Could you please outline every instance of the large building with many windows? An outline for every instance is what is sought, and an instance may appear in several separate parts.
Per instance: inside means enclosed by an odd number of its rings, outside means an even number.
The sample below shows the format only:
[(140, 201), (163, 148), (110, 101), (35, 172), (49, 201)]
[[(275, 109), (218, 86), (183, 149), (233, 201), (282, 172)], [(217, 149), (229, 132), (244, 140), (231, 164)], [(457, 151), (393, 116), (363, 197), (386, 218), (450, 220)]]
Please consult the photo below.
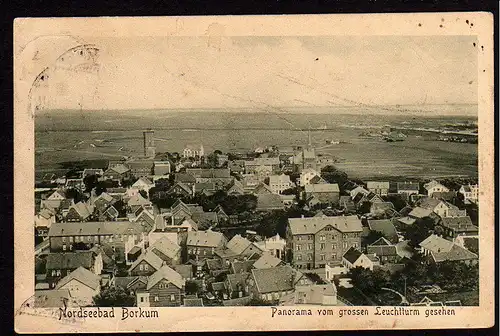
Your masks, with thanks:
[(290, 218), (287, 229), (287, 251), (292, 254), (292, 264), (299, 269), (305, 269), (324, 268), (326, 265), (333, 266), (341, 264), (343, 254), (351, 247), (360, 248), (361, 242), (362, 225), (357, 216), (338, 216), (334, 217), (322, 216), (321, 217), (299, 218)]

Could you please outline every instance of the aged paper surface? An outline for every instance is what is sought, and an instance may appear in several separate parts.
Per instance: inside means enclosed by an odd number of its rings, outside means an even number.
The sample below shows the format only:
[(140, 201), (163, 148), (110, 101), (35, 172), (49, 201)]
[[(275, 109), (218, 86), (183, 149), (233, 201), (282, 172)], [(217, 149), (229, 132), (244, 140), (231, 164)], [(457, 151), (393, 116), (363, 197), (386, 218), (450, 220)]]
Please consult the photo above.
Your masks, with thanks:
[[(14, 86), (15, 86), (15, 329), (19, 332), (116, 332), (119, 331), (344, 330), (344, 329), (468, 328), (494, 325), (493, 17), (489, 13), (369, 14), (355, 15), (240, 16), (241, 17), (45, 18), (45, 19), (16, 19), (14, 23)], [(131, 290), (133, 305), (150, 300), (140, 308), (129, 306), (126, 317), (122, 307), (91, 307), (92, 303), (68, 306), (62, 303), (45, 309), (44, 302), (60, 292), (70, 293), (73, 298), (88, 298), (127, 278), (114, 269), (107, 273), (98, 234), (123, 224), (108, 207), (101, 214), (82, 177), (70, 177), (68, 170), (103, 169), (99, 174), (108, 176), (109, 167), (75, 166), (75, 161), (103, 159), (112, 162), (123, 158), (135, 175), (147, 177), (125, 191), (129, 200), (152, 199), (163, 177), (168, 180), (168, 174), (159, 171), (167, 164), (176, 196), (184, 187), (174, 183), (188, 165), (199, 168), (209, 161), (198, 162), (200, 157), (215, 158), (214, 166), (230, 165), (231, 177), (236, 175), (233, 157), (247, 149), (266, 162), (284, 147), (301, 146), (291, 169), (299, 166), (302, 172), (286, 173), (298, 179), (293, 185), (288, 178), (278, 178), (288, 165), (280, 161), (278, 174), (273, 169), (261, 181), (273, 196), (252, 196), (262, 202), (278, 197), (280, 213), (287, 213), (286, 200), (299, 203), (305, 215), (338, 212), (318, 219), (334, 222), (327, 230), (342, 232), (340, 240), (351, 236), (341, 225), (363, 225), (374, 218), (424, 225), (417, 212), (426, 210), (410, 197), (412, 213), (387, 208), (382, 217), (373, 217), (374, 205), (388, 200), (387, 189), (401, 181), (418, 181), (416, 193), (438, 201), (425, 217), (437, 217), (439, 230), (434, 225), (430, 241), (439, 247), (423, 244), (412, 249), (435, 261), (424, 267), (441, 267), (443, 261), (472, 272), (475, 260), (479, 264), (479, 286), (472, 275), (470, 283), (460, 283), (462, 290), (423, 286), (432, 280), (415, 281), (419, 273), (403, 273), (405, 293), (390, 297), (402, 285), (392, 276), (383, 283), (390, 289), (371, 290), (366, 282), (324, 275), (336, 263), (346, 271), (363, 258), (374, 269), (389, 269), (392, 264), (405, 265), (397, 253), (398, 263), (386, 260), (374, 246), (350, 246), (361, 253), (349, 265), (350, 254), (337, 255), (335, 242), (326, 257), (322, 233), (314, 257), (292, 250), (296, 243), (294, 221), (306, 220), (299, 215), (283, 227), (278, 240), (285, 240), (283, 265), (273, 265), (274, 274), (293, 272), (291, 289), (281, 287), (280, 277), (261, 280), (271, 267), (248, 267), (245, 280), (234, 289), (227, 278), (218, 279), (224, 295), (214, 298), (218, 291), (202, 273), (185, 277), (166, 265), (153, 274), (144, 273), (144, 289)], [(365, 211), (358, 209), (348, 218), (338, 199), (338, 185), (324, 194), (302, 181), (309, 153), (316, 151), (311, 162), (317, 170), (333, 165), (350, 176), (342, 181), (340, 198), (349, 203), (357, 200), (347, 182), (361, 184), (379, 196), (380, 202), (370, 201), (371, 207)], [(274, 233), (270, 217), (275, 209), (267, 203), (242, 212), (248, 217), (260, 216), (251, 230), (237, 231), (249, 240), (254, 227), (264, 239)], [(52, 263), (66, 255), (92, 255), (92, 266), (35, 271), (42, 254)], [(184, 192), (213, 197), (216, 189), (234, 190), (235, 181), (229, 185), (206, 187), (213, 181), (200, 175)], [(141, 210), (152, 212), (153, 230), (161, 231), (157, 218), (169, 225), (161, 205)], [(396, 250), (422, 232), (407, 228), (402, 237), (395, 237)], [(205, 259), (188, 243), (179, 238), (179, 249), (196, 260)], [(63, 189), (69, 202), (65, 210), (56, 194), (40, 197), (37, 193)], [(149, 247), (124, 243), (127, 259)], [(139, 161), (154, 162), (154, 172), (141, 173)], [(408, 287), (430, 291), (417, 302)], [(92, 244), (92, 251), (73, 252), (79, 237), (84, 247)], [(175, 302), (176, 307), (154, 307), (164, 302), (161, 290), (170, 288), (164, 306)], [(226, 202), (226, 212), (235, 212), (237, 226), (246, 221)], [(181, 153), (184, 159), (161, 159), (162, 153)], [(270, 306), (240, 305), (251, 297)], [(284, 189), (296, 188), (297, 199), (282, 196)], [(128, 207), (126, 221), (138, 223), (138, 216)], [(226, 260), (225, 243), (212, 259)], [(202, 285), (187, 297), (187, 282)], [(87, 293), (92, 279), (99, 279), (96, 293)], [(221, 222), (212, 229), (226, 234), (231, 230)], [(66, 194), (80, 187), (83, 200)], [(251, 169), (258, 181), (265, 166)], [(478, 241), (479, 253), (463, 240)], [(114, 237), (116, 244), (129, 236), (122, 232)], [(194, 262), (188, 264), (196, 271), (207, 264)], [(323, 279), (314, 285), (308, 273)], [(191, 216), (201, 232), (203, 221)], [(470, 218), (453, 226), (454, 218)], [(333, 155), (315, 155), (327, 148)], [(228, 270), (230, 280), (241, 276)], [(477, 227), (467, 221), (475, 215)], [(151, 232), (144, 239), (153, 245)], [(262, 286), (277, 286), (266, 293)], [(33, 242), (35, 234), (46, 241)], [(320, 300), (311, 299), (319, 289)], [(367, 305), (355, 307), (358, 299)], [(57, 208), (48, 206), (56, 198)], [(438, 299), (432, 289), (442, 291)], [(77, 314), (84, 311), (89, 317), (83, 318)], [(266, 249), (254, 241), (251, 246)]]

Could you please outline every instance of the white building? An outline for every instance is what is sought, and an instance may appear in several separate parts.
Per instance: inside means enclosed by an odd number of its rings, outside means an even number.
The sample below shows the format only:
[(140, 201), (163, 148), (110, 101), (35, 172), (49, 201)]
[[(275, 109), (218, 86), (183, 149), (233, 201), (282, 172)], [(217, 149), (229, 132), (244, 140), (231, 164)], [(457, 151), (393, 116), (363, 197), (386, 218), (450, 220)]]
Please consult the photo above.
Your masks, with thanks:
[(276, 257), (281, 259), (284, 255), (286, 246), (286, 240), (282, 238), (281, 238), (278, 233), (277, 235), (266, 239), (266, 240), (255, 243), (261, 250), (269, 252), (272, 256)]
[(320, 173), (319, 173), (315, 170), (311, 168), (303, 169), (300, 175), (300, 185), (303, 186), (307, 185), (309, 184), (311, 179), (316, 176), (320, 176)]
[(69, 274), (58, 282), (56, 289), (64, 289), (69, 290), (71, 296), (76, 299), (76, 300), (80, 306), (84, 306), (89, 305), (93, 303), (93, 297), (100, 293), (100, 276), (82, 267), (79, 267), (74, 271)]
[(479, 197), (479, 187), (477, 184), (473, 185), (468, 184), (470, 185), (462, 185), (459, 191), (464, 197), (464, 200), (469, 202), (478, 203)]
[(281, 194), (284, 190), (289, 189), (292, 187), (292, 183), (290, 179), (289, 175), (283, 174), (279, 175), (273, 175), (269, 176), (269, 186), (272, 192), (277, 194)]
[(190, 145), (187, 145), (184, 149), (182, 153), (182, 157), (187, 158), (201, 157), (204, 156), (204, 149), (203, 145), (201, 145), (198, 147)]
[(429, 182), (425, 184), (424, 183), (424, 188), (425, 188), (429, 197), (431, 197), (433, 193), (438, 192), (447, 192), (450, 190), (449, 189), (440, 183), (435, 180), (433, 180)]

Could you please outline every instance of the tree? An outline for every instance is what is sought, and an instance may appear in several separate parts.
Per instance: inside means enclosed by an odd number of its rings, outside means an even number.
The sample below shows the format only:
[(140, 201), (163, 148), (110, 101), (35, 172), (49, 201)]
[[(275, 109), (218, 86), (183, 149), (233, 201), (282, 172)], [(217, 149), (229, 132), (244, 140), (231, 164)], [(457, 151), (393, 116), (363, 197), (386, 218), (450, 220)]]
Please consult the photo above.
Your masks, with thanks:
[(134, 306), (135, 302), (135, 296), (127, 291), (123, 288), (118, 286), (113, 286), (105, 289), (95, 296), (94, 295), (93, 299), (95, 306), (104, 307), (130, 307)]
[(283, 190), (281, 194), (284, 195), (297, 195), (298, 193), (296, 186), (295, 188), (290, 188)]
[(190, 280), (188, 280), (187, 282), (186, 280), (185, 288), (186, 294), (190, 295), (192, 294), (196, 294), (200, 291), (200, 287), (198, 283), (198, 282)]
[(76, 189), (72, 188), (70, 188), (66, 190), (66, 198), (75, 200), (74, 201), (74, 203), (77, 203), (85, 200), (84, 196)]
[(379, 231), (371, 231), (364, 237), (362, 237), (362, 245), (365, 246), (369, 245), (373, 243), (382, 237), (384, 237), (383, 233)]
[(85, 186), (85, 191), (88, 192), (89, 192), (95, 188), (98, 182), (98, 176), (93, 174), (94, 175), (88, 175), (83, 178), (83, 182)]
[(365, 201), (358, 207), (357, 212), (360, 214), (365, 214), (370, 212), (371, 208), (371, 202), (367, 201)]
[(348, 176), (345, 172), (338, 170), (335, 166), (329, 165), (321, 169), (321, 177), (327, 181), (329, 183), (336, 183), (340, 185), (338, 186), (343, 186), (348, 180)]
[(386, 201), (390, 202), (394, 205), (394, 209), (397, 211), (399, 211), (405, 207), (406, 205), (407, 207), (407, 203), (405, 200), (401, 195), (397, 194), (398, 195), (389, 195), (385, 197)]
[(367, 268), (359, 267), (349, 269), (348, 275), (352, 280), (352, 284), (363, 292), (368, 293), (375, 293), (388, 284), (390, 280), (390, 276), (389, 272), (381, 269), (377, 269), (373, 271)]
[(416, 220), (415, 223), (407, 227), (405, 231), (405, 239), (409, 240), (409, 244), (413, 247), (417, 247), (422, 241), (432, 234), (435, 227), (435, 223), (433, 219), (428, 217)]

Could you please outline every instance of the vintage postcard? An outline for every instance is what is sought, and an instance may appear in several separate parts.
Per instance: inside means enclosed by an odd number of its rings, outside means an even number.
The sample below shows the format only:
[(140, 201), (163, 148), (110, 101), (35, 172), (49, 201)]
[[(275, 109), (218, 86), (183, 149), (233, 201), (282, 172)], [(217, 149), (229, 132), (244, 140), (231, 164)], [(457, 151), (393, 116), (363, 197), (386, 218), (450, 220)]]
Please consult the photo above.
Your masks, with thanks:
[(116, 18), (21, 18), (14, 21), (15, 149), (15, 325), (17, 332), (132, 332), (393, 329), (489, 327), (494, 324), (494, 199), (493, 16), (487, 13), (466, 13)]

